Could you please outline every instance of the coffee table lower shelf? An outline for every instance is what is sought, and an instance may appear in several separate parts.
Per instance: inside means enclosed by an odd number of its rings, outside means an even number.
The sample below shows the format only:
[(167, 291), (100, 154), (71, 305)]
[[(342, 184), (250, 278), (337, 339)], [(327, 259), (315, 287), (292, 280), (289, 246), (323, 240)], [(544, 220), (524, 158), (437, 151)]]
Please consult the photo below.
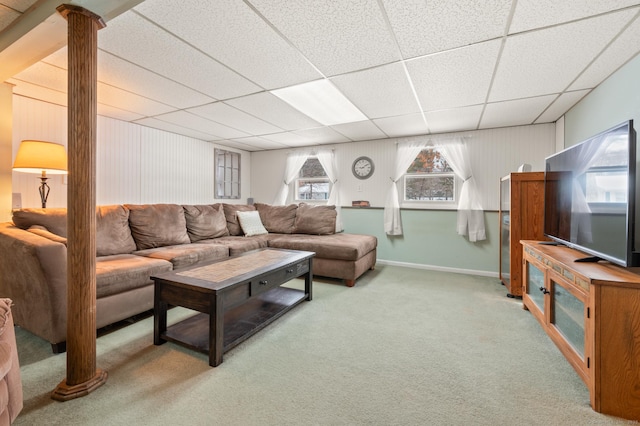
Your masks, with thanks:
[[(254, 334), (261, 330), (307, 298), (307, 294), (303, 291), (285, 287), (277, 287), (249, 300), (243, 304), (224, 313), (224, 329), (223, 352), (226, 352), (244, 341)], [(210, 344), (209, 339), (210, 321), (209, 314), (199, 313), (166, 328), (166, 332), (161, 334), (161, 338), (209, 355)]]

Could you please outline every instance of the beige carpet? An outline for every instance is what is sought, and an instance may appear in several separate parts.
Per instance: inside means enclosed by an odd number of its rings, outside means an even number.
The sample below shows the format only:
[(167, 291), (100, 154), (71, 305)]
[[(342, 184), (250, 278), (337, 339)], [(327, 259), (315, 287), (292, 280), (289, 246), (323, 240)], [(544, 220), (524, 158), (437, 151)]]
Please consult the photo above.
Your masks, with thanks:
[[(54, 402), (48, 395), (65, 376), (66, 355), (52, 355), (49, 344), (18, 328), (17, 332), (25, 406), (15, 425), (146, 425), (169, 424), (192, 425), (597, 425), (630, 424), (630, 422), (592, 412), (585, 385), (519, 301), (505, 297), (506, 292), (497, 279), (380, 265), (357, 282), (356, 287), (348, 288), (334, 281), (318, 279), (314, 284), (314, 300), (301, 305), (224, 356), (224, 361), (218, 368), (209, 368), (206, 356), (170, 343), (155, 347), (152, 342), (153, 320), (148, 318), (98, 338), (98, 367), (109, 372), (108, 382), (89, 396), (66, 402)], [(177, 307), (170, 311), (170, 322), (191, 313)], [(301, 280), (291, 284), (302, 288)]]

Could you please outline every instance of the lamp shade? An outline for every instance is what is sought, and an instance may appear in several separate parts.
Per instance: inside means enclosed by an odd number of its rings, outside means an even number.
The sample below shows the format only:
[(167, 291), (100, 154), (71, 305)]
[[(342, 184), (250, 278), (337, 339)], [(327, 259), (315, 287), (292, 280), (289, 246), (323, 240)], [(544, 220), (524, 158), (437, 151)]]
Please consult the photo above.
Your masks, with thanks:
[(14, 171), (34, 173), (38, 173), (45, 172), (51, 174), (67, 174), (67, 157), (65, 147), (59, 144), (41, 141), (25, 140), (21, 142), (13, 167)]

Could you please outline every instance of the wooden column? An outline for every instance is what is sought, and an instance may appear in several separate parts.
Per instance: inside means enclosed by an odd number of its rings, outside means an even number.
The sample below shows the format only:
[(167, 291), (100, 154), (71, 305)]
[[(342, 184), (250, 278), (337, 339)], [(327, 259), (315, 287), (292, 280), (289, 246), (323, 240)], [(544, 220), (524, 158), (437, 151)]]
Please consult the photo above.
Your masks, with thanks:
[(85, 396), (106, 382), (107, 373), (96, 368), (96, 238), (95, 234), (96, 218), (96, 162), (97, 68), (97, 31), (106, 26), (100, 17), (79, 6), (64, 4), (57, 8), (58, 12), (68, 20), (68, 166), (69, 170), (67, 202), (68, 250), (67, 263), (67, 376), (52, 393), (52, 399), (63, 401)]

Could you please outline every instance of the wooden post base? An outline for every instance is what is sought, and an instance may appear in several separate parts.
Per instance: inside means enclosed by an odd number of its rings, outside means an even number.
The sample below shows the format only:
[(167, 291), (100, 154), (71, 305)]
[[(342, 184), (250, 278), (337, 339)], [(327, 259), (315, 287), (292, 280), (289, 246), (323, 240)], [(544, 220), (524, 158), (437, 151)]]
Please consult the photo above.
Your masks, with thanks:
[(77, 398), (82, 397), (87, 395), (105, 383), (106, 383), (108, 372), (98, 369), (94, 377), (85, 382), (71, 386), (66, 383), (66, 379), (61, 382), (51, 394), (51, 398), (58, 401), (66, 401)]

